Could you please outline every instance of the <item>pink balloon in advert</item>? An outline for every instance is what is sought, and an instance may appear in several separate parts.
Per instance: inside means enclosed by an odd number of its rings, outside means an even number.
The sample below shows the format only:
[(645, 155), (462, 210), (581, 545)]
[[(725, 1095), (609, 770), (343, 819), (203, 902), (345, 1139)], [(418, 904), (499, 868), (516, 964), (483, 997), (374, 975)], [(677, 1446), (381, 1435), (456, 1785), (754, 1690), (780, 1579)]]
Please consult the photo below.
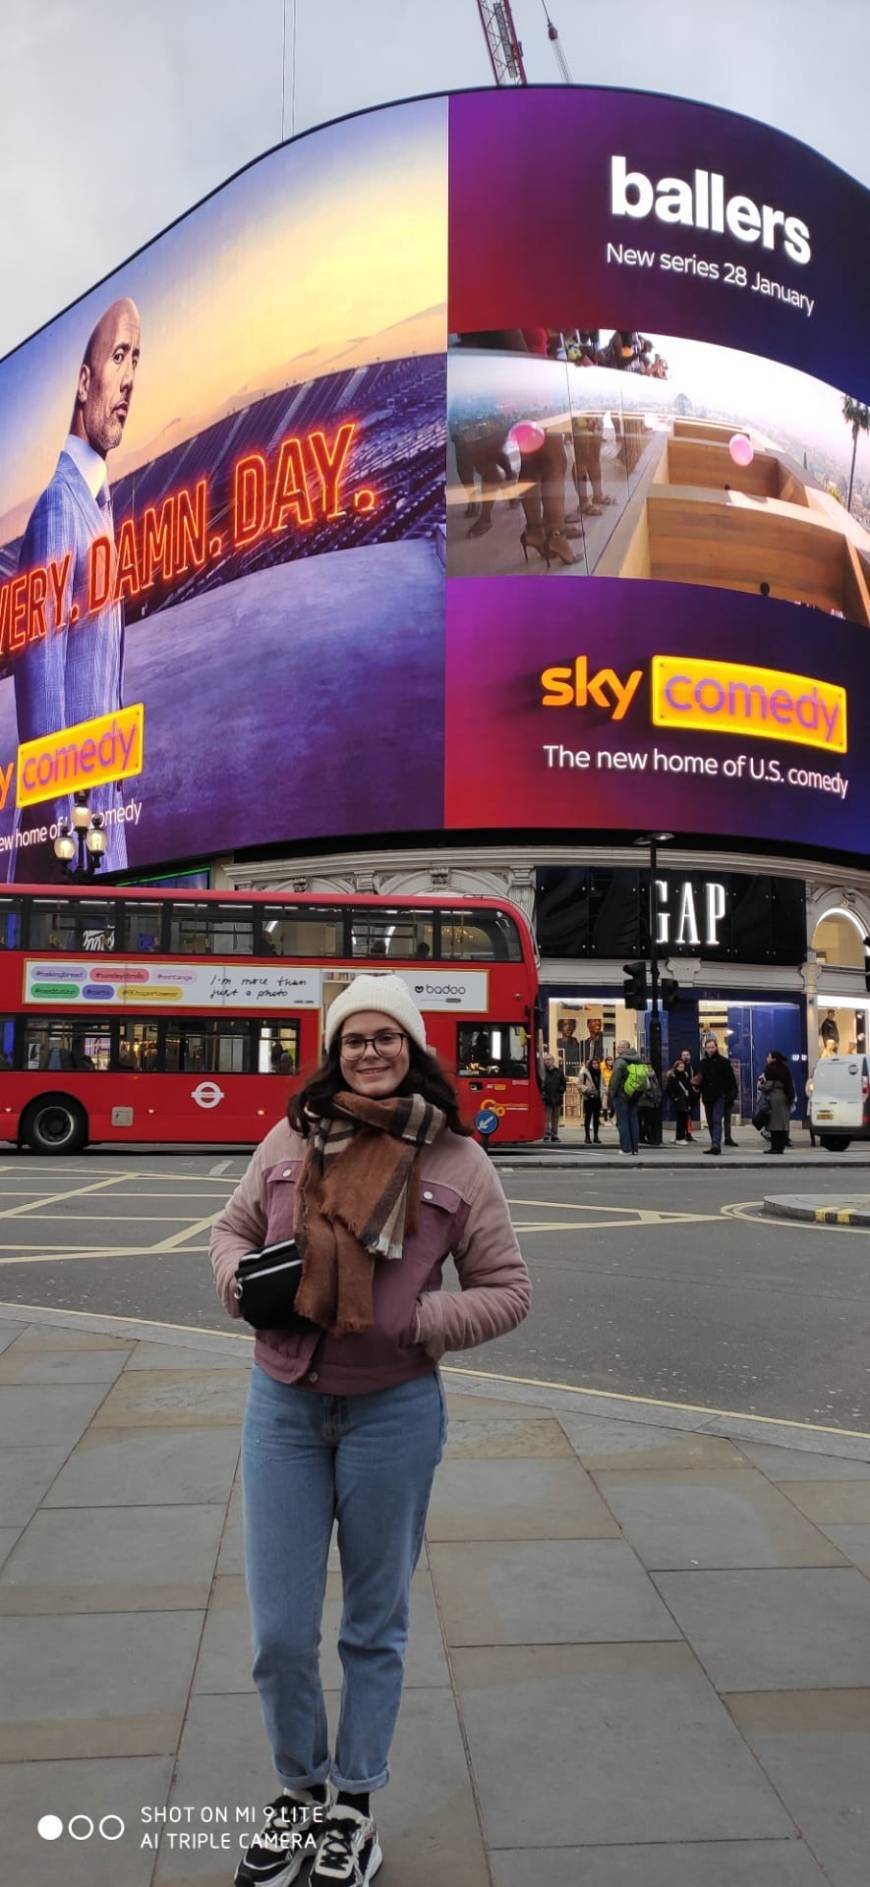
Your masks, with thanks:
[(544, 444), (546, 435), (543, 428), (532, 422), (521, 421), (514, 425), (509, 436), (523, 456), (540, 450)]
[(729, 452), (733, 462), (740, 467), (745, 468), (752, 463), (754, 456), (754, 449), (750, 439), (744, 434), (734, 434), (729, 441)]

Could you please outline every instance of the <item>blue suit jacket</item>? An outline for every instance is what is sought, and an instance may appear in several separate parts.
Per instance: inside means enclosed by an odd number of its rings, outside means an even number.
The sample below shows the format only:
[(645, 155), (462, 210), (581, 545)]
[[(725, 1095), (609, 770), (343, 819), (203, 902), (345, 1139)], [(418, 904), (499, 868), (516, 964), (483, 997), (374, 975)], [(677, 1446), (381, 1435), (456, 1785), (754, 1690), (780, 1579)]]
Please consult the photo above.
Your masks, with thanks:
[[(73, 460), (62, 451), (54, 475), (34, 506), (21, 546), (19, 568), (22, 572), (62, 560), (67, 551), (73, 552), (73, 565), (65, 596), (67, 618), (71, 600), (78, 604), (79, 618), (76, 624), (48, 632), (44, 638), (30, 641), (13, 662), (19, 743), (28, 741), (118, 710), (122, 704), (123, 650), (124, 635), (122, 605), (109, 603), (103, 610), (87, 614), (88, 562), (91, 543), (111, 530), (107, 514), (100, 509)], [(11, 855), (10, 878), (55, 876), (52, 846), (16, 846)], [(22, 833), (70, 816), (72, 801), (67, 796), (19, 811), (15, 825)], [(128, 865), (125, 824), (109, 822), (103, 870), (116, 871)], [(120, 782), (90, 789), (90, 810), (105, 813), (123, 804)]]

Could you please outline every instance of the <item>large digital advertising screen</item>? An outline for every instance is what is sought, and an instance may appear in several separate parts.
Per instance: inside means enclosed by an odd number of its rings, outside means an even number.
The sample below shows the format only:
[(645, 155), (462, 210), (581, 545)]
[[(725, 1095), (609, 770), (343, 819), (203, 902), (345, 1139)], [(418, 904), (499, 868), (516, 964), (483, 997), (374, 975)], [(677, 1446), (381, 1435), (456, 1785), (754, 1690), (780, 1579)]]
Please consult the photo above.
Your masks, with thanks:
[(657, 823), (678, 832), (866, 851), (867, 784), (862, 735), (870, 703), (870, 193), (805, 146), (731, 113), (637, 93), (545, 86), (419, 100), (339, 121), (280, 147), (239, 174), (0, 364), (0, 877), (41, 882), (60, 875), (52, 844), (78, 790), (105, 823), (109, 872), (285, 842), (463, 829), (624, 831)]

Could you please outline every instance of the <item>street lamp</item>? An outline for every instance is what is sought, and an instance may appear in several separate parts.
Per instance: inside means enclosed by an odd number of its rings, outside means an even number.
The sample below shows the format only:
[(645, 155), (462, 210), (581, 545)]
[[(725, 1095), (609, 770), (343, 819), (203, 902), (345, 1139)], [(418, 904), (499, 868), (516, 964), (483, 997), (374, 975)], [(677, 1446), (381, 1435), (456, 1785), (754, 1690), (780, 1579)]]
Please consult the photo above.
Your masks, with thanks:
[[(657, 923), (655, 892), (657, 864), (657, 846), (673, 839), (674, 833), (659, 831), (641, 834), (633, 842), (635, 846), (649, 849), (649, 866), (647, 912), (649, 943), (651, 998), (651, 1013), (649, 1027), (649, 1042), (650, 1060), (661, 1092), (662, 1082), (662, 1037), (659, 1004), (659, 981)], [(654, 1115), (654, 1144), (661, 1145), (661, 1099)]]
[(100, 868), (107, 844), (103, 814), (90, 812), (88, 791), (78, 791), (74, 796), (71, 821), (65, 818), (59, 822), (59, 833), (53, 845), (54, 854), (63, 865), (65, 878), (86, 880), (92, 878)]

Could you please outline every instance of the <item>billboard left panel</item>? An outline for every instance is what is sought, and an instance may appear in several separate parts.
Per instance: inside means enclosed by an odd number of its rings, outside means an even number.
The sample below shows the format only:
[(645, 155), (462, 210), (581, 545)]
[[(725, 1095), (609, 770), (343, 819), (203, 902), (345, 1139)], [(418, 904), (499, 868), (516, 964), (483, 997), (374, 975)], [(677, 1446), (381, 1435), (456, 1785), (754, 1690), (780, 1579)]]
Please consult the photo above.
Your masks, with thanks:
[(34, 882), (57, 876), (52, 840), (78, 789), (106, 822), (108, 871), (287, 839), (438, 826), (442, 822), (447, 228), (447, 104), (435, 98), (349, 119), (279, 148), (231, 181), (0, 365), (0, 877)]

